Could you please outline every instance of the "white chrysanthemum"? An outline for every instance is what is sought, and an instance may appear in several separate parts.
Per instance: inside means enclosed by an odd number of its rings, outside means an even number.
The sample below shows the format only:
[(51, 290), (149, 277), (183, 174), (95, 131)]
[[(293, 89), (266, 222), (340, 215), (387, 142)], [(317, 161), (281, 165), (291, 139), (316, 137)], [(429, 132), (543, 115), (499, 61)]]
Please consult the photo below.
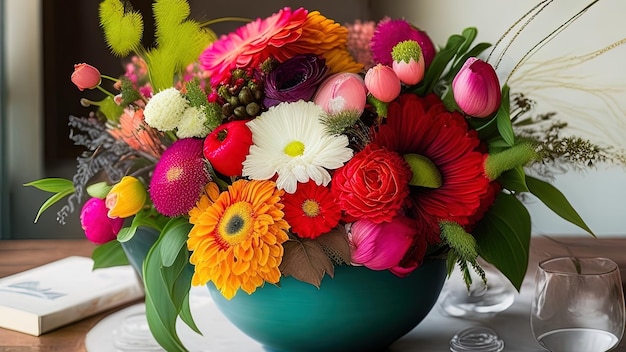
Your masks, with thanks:
[(145, 122), (150, 126), (161, 131), (170, 131), (177, 127), (184, 111), (189, 107), (189, 103), (185, 97), (175, 88), (168, 88), (156, 94), (150, 99), (145, 108), (144, 111)]
[(178, 124), (176, 134), (178, 138), (190, 138), (194, 137), (198, 138), (202, 138), (206, 137), (209, 132), (209, 130), (205, 123), (207, 119), (203, 111), (196, 107), (189, 107), (184, 111), (180, 121)]
[(276, 182), (277, 188), (282, 189), (289, 193), (295, 193), (298, 182), (304, 183), (312, 180), (319, 185), (328, 185), (331, 179), (328, 170), (337, 169), (352, 157), (353, 151), (348, 147), (349, 141), (345, 135), (332, 135), (327, 132), (320, 119), (324, 112), (322, 108), (312, 102), (299, 101), (291, 103), (282, 103), (273, 107), (255, 119), (247, 123), (252, 133), (253, 144), (250, 148), (249, 154), (243, 164), (243, 176), (258, 180), (267, 180), (278, 174)]

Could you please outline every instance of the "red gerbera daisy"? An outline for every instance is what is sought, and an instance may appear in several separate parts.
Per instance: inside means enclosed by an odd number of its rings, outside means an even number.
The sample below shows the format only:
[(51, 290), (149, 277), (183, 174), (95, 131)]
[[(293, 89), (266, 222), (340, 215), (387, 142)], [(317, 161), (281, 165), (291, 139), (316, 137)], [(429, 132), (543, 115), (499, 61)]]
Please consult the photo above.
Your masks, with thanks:
[(429, 95), (425, 99), (412, 94), (405, 94), (389, 105), (387, 123), (381, 127), (374, 137), (374, 142), (379, 144), (402, 155), (412, 153), (422, 155), (434, 163), (442, 177), (442, 186), (436, 189), (417, 187), (412, 187), (409, 199), (412, 203), (410, 211), (423, 228), (424, 233), (429, 243), (439, 242), (439, 223), (443, 220), (453, 221), (464, 227), (477, 220), (476, 213), (484, 211), (484, 201), (489, 191), (489, 181), (484, 174), (484, 163), (485, 155), (479, 151), (480, 141), (475, 131), (469, 130), (462, 114), (447, 111), (442, 102), (436, 95)]
[(291, 231), (301, 237), (314, 239), (334, 228), (339, 222), (341, 215), (341, 211), (334, 199), (328, 188), (323, 186), (319, 186), (314, 182), (310, 181), (299, 185), (295, 193), (291, 194), (287, 193), (283, 196), (284, 212), (284, 217), (291, 226)]

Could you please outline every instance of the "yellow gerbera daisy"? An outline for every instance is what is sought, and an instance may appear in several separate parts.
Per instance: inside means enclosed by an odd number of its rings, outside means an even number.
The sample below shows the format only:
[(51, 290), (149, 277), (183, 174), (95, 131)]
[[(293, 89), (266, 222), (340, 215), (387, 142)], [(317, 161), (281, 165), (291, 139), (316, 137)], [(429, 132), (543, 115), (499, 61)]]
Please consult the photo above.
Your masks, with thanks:
[(284, 249), (282, 245), (288, 238), (287, 232), (289, 225), (283, 218), (283, 204), (279, 202), (284, 192), (276, 189), (273, 181), (249, 181), (241, 179), (230, 185), (227, 191), (221, 193), (213, 202), (208, 198), (216, 192), (211, 191), (204, 194), (198, 202), (198, 206), (191, 211), (192, 215), (190, 222), (194, 225), (189, 234), (187, 244), (189, 250), (193, 251), (189, 261), (196, 267), (191, 283), (196, 286), (212, 281), (226, 299), (232, 298), (240, 288), (250, 294), (266, 282), (278, 284), (281, 274), (278, 267), (282, 260)]

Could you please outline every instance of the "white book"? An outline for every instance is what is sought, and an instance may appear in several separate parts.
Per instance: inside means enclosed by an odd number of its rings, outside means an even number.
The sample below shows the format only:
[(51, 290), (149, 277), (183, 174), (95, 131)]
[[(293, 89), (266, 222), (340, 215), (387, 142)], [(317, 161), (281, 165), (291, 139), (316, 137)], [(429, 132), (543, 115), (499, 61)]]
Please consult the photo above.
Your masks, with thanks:
[(92, 271), (93, 259), (86, 257), (72, 256), (0, 279), (0, 327), (22, 332), (36, 336), (103, 311), (138, 299), (144, 296), (143, 287), (133, 268), (129, 265), (96, 269)]

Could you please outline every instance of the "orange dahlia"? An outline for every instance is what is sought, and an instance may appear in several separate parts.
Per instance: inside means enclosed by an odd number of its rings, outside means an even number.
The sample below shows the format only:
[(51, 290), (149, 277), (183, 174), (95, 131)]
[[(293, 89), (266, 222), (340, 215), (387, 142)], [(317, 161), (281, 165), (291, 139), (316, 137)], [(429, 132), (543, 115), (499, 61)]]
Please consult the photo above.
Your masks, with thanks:
[(216, 194), (212, 191), (202, 195), (197, 207), (192, 209), (190, 222), (194, 225), (189, 234), (188, 249), (193, 251), (189, 261), (196, 267), (191, 283), (197, 286), (212, 281), (226, 299), (232, 298), (240, 288), (250, 294), (266, 282), (277, 283), (280, 279), (281, 274), (278, 267), (282, 260), (284, 249), (282, 245), (288, 238), (287, 232), (289, 225), (283, 218), (281, 198), (283, 191), (277, 190), (273, 181), (249, 181), (241, 179), (230, 185), (227, 191), (223, 192), (213, 201), (208, 199)]

